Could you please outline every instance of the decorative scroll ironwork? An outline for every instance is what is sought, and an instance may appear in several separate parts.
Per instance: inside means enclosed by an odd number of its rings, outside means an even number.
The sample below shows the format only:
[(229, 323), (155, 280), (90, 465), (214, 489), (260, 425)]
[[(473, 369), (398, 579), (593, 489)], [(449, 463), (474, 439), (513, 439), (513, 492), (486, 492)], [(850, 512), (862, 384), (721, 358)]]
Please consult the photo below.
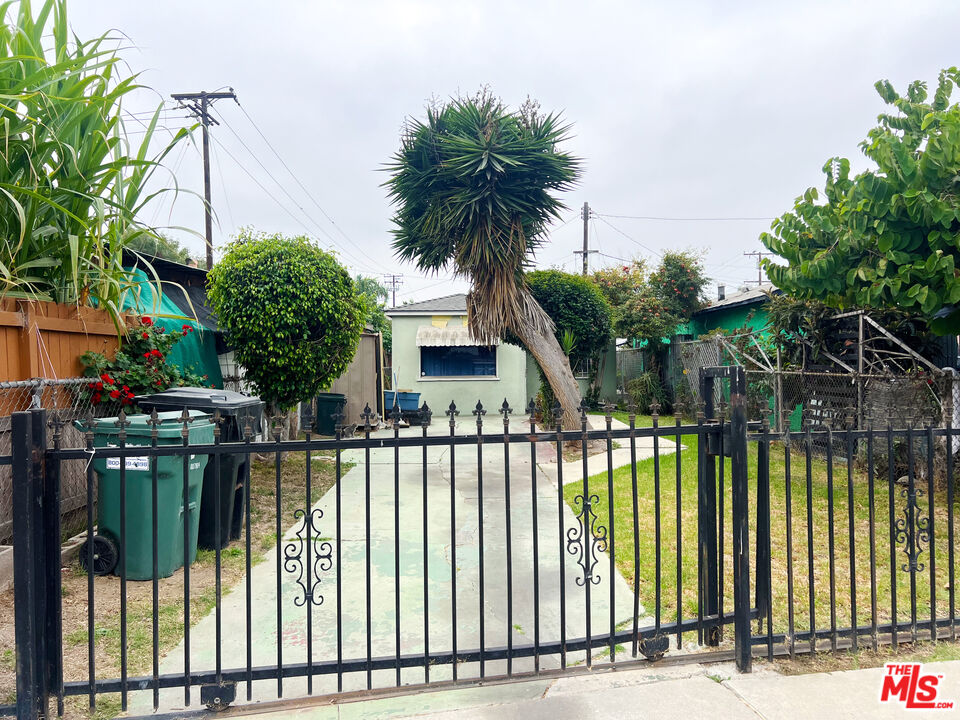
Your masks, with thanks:
[[(287, 572), (296, 575), (296, 582), (300, 587), (303, 594), (296, 597), (293, 603), (298, 607), (303, 606), (309, 601), (318, 606), (323, 603), (323, 596), (315, 591), (321, 582), (320, 573), (329, 571), (333, 564), (331, 543), (320, 535), (319, 522), (323, 516), (323, 511), (317, 507), (308, 512), (298, 508), (293, 515), (300, 523), (295, 533), (296, 540), (290, 539), (284, 547), (283, 569)], [(312, 573), (312, 582), (308, 582), (307, 573)], [(308, 541), (307, 535), (308, 525), (312, 536)]]
[(577, 556), (577, 563), (583, 571), (583, 576), (575, 579), (578, 586), (584, 586), (588, 581), (595, 585), (599, 584), (601, 578), (599, 574), (594, 574), (593, 570), (599, 561), (598, 553), (606, 552), (608, 544), (607, 530), (605, 526), (597, 524), (598, 517), (592, 508), (593, 504), (599, 502), (599, 496), (592, 493), (585, 502), (583, 495), (577, 495), (573, 502), (580, 505), (580, 511), (577, 516), (578, 526), (567, 529), (567, 539), (566, 544), (568, 553)]
[(896, 519), (894, 526), (895, 543), (904, 545), (903, 551), (909, 561), (901, 566), (901, 570), (905, 572), (923, 572), (925, 565), (917, 560), (923, 551), (922, 543), (929, 543), (930, 537), (930, 518), (921, 514), (917, 499), (923, 496), (923, 490), (918, 488), (911, 492), (908, 487), (900, 490), (900, 496), (906, 499), (907, 503), (902, 512), (904, 517)]

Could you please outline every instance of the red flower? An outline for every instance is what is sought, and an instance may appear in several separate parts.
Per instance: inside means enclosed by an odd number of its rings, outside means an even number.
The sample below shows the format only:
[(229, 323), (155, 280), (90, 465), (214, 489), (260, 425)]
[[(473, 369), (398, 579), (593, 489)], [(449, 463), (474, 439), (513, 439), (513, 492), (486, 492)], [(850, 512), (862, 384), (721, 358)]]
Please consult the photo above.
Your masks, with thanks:
[(97, 382), (95, 385), (95, 389), (98, 391), (102, 391), (103, 389), (103, 383), (101, 382)]
[(142, 334), (142, 338), (144, 339), (148, 339), (149, 337), (149, 333), (147, 332), (143, 332)]
[(110, 397), (113, 399), (118, 399), (120, 396), (120, 391), (118, 390), (114, 390), (110, 392)]
[(88, 385), (88, 389), (92, 390), (96, 389), (96, 385), (93, 383), (89, 383)]
[(93, 395), (91, 399), (92, 403), (96, 404), (100, 402), (101, 398), (101, 394), (97, 393)]
[(100, 376), (100, 378), (104, 383), (111, 384), (113, 383), (113, 381), (108, 374), (105, 373)]
[(182, 331), (185, 336), (188, 333), (193, 331), (193, 329), (190, 325), (186, 324), (185, 323), (182, 327)]
[(152, 326), (153, 325), (153, 321), (149, 316), (145, 316), (140, 319), (142, 320), (141, 321), (142, 325), (148, 326)]
[(144, 353), (143, 356), (145, 358), (149, 360), (149, 359), (151, 356), (151, 352), (147, 351), (149, 352)]
[(150, 351), (151, 355), (156, 357), (161, 358), (163, 357), (162, 353), (158, 350), (154, 349)]
[(123, 384), (122, 389), (125, 393), (130, 394), (130, 390), (128, 386)]
[(128, 405), (132, 403), (130, 396), (129, 396), (122, 398), (121, 403), (123, 405)]

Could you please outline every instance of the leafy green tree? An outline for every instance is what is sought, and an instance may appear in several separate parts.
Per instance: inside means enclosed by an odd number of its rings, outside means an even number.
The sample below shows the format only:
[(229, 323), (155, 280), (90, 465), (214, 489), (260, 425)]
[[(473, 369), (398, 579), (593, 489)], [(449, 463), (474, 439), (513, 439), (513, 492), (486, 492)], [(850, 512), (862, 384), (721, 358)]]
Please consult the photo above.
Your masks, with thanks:
[(695, 312), (704, 306), (704, 292), (708, 281), (700, 257), (695, 253), (688, 251), (667, 251), (653, 273), (648, 273), (645, 261), (636, 259), (629, 265), (603, 269), (594, 274), (594, 280), (609, 302), (613, 310), (614, 329), (617, 336), (649, 343), (654, 351), (658, 351), (663, 339), (673, 335), (679, 325), (689, 320)]
[(784, 292), (801, 299), (819, 299), (836, 308), (899, 308), (927, 317), (936, 333), (960, 332), (960, 269), (957, 262), (960, 251), (960, 106), (951, 102), (953, 87), (960, 79), (957, 68), (942, 70), (932, 99), (924, 82), (914, 81), (901, 96), (887, 80), (876, 82), (876, 91), (893, 112), (882, 114), (859, 147), (875, 166), (851, 178), (849, 160), (833, 157), (823, 167), (826, 179), (822, 196), (812, 187), (796, 200), (793, 209), (774, 221), (771, 232), (760, 235), (764, 245), (786, 261), (786, 265), (767, 261), (764, 266), (771, 281)]
[(228, 248), (223, 258), (208, 274), (209, 298), (237, 358), (260, 397), (278, 409), (287, 409), (326, 388), (345, 371), (355, 353), (363, 326), (365, 304), (350, 276), (331, 254), (323, 251), (307, 238), (260, 233), (245, 229)]
[(470, 331), (480, 342), (491, 342), (512, 331), (537, 360), (565, 411), (563, 427), (578, 428), (579, 389), (548, 317), (532, 295), (522, 272), (531, 254), (543, 242), (546, 229), (565, 207), (553, 194), (571, 188), (579, 174), (580, 160), (558, 148), (570, 133), (555, 114), (541, 114), (537, 105), (529, 101), (515, 113), (485, 91), (473, 97), (455, 99), (441, 105), (428, 107), (426, 121), (409, 119), (402, 133), (401, 146), (389, 165), (388, 194), (396, 206), (394, 246), (400, 258), (413, 262), (420, 270), (437, 272), (447, 268), (472, 282), (467, 303)]
[(584, 360), (594, 358), (608, 346), (613, 336), (610, 306), (603, 294), (591, 279), (557, 270), (543, 270), (526, 273), (525, 279), (534, 298), (552, 320), (558, 340), (563, 347), (563, 333), (572, 333), (574, 343), (570, 355), (573, 360)]
[(145, 255), (152, 256), (182, 264), (189, 264), (192, 258), (189, 249), (183, 245), (177, 240), (163, 233), (154, 232), (139, 234), (126, 243), (126, 248)]
[(388, 290), (376, 279), (358, 274), (354, 279), (358, 292), (364, 297), (365, 307), (365, 324), (381, 333), (384, 351), (390, 353), (392, 349), (392, 324), (385, 314), (385, 303), (389, 296)]
[[(592, 360), (595, 373), (600, 352), (606, 349), (613, 337), (610, 307), (605, 297), (591, 279), (557, 270), (543, 270), (526, 273), (525, 278), (534, 298), (554, 323), (556, 336), (561, 347), (573, 367)], [(550, 409), (557, 401), (545, 374), (540, 368), (541, 421), (547, 424), (550, 420)], [(593, 376), (591, 385), (596, 386), (597, 377)], [(515, 341), (514, 336), (508, 335), (508, 341)]]
[(683, 322), (687, 321), (697, 311), (704, 307), (705, 303), (704, 293), (708, 280), (699, 255), (690, 251), (667, 251), (663, 255), (657, 268), (650, 276), (649, 283), (657, 296), (669, 311)]

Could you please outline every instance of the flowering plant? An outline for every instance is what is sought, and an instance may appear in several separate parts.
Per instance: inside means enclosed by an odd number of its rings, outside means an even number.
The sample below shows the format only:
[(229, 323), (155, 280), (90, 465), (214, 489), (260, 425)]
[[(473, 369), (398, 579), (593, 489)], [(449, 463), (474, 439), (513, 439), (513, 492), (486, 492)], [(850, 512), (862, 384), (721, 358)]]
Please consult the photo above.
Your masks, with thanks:
[(189, 370), (183, 371), (165, 360), (173, 345), (193, 331), (193, 327), (187, 324), (183, 325), (180, 332), (168, 332), (162, 327), (156, 325), (150, 316), (141, 316), (137, 324), (128, 329), (126, 340), (111, 361), (102, 353), (85, 352), (80, 359), (85, 368), (85, 375), (92, 379), (80, 392), (95, 408), (110, 411), (131, 408), (136, 395), (161, 391), (170, 387), (210, 385), (207, 375), (201, 376)]

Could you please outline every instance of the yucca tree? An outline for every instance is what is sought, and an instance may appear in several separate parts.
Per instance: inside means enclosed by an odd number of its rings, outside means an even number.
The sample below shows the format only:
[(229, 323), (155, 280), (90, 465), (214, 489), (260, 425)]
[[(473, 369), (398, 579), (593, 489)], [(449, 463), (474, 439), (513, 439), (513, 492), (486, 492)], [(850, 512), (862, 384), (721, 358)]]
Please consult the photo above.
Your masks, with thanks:
[(166, 154), (187, 134), (184, 129), (157, 150), (152, 144), (160, 109), (144, 123), (144, 133), (134, 145), (124, 129), (122, 104), (127, 95), (138, 88), (136, 77), (122, 74), (123, 60), (108, 34), (84, 41), (70, 33), (65, 0), (45, 0), (36, 11), (28, 0), (0, 4), (0, 247), (0, 297), (14, 297), (99, 306), (119, 318), (123, 293), (137, 288), (136, 280), (122, 267), (122, 249), (136, 237), (156, 232), (138, 220), (145, 206), (168, 188), (148, 189)]
[(435, 272), (448, 268), (471, 282), (467, 304), (470, 332), (479, 342), (492, 342), (512, 333), (520, 339), (536, 359), (565, 411), (563, 426), (578, 428), (579, 390), (568, 361), (555, 336), (551, 320), (533, 298), (523, 277), (532, 252), (543, 242), (547, 228), (565, 207), (554, 194), (571, 188), (579, 175), (580, 160), (557, 148), (569, 135), (569, 126), (562, 124), (558, 115), (540, 113), (537, 105), (529, 101), (518, 111), (511, 111), (499, 100), (484, 92), (472, 97), (455, 99), (443, 105), (428, 108), (426, 121), (409, 119), (403, 131), (401, 145), (388, 167), (391, 176), (386, 185), (396, 207), (394, 248), (399, 256), (414, 263), (420, 270)]

